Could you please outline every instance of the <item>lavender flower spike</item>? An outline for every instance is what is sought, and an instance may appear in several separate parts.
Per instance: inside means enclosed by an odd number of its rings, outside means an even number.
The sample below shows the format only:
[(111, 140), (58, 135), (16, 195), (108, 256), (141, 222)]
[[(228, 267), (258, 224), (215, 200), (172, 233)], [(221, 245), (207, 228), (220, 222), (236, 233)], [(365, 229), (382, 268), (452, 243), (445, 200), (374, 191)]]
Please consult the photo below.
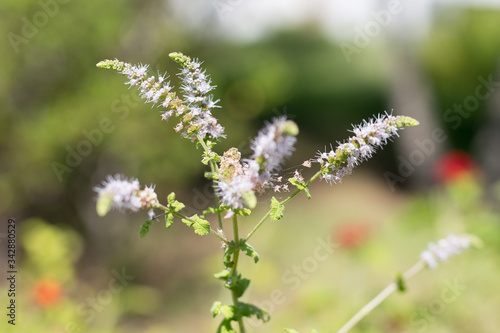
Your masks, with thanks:
[(147, 77), (148, 65), (134, 65), (114, 59), (116, 60), (105, 60), (98, 63), (96, 67), (107, 69), (111, 69), (127, 76), (129, 80), (125, 83), (131, 87), (135, 86), (139, 88), (141, 98), (145, 99), (147, 103), (159, 104), (167, 109), (174, 107), (174, 103), (176, 96), (175, 92), (171, 92), (172, 88), (166, 80), (167, 74), (159, 75), (157, 79), (155, 76)]
[(97, 206), (97, 211), (100, 216), (104, 216), (112, 209), (116, 209), (120, 211), (127, 210), (134, 212), (136, 212), (141, 209), (151, 209), (157, 206), (159, 203), (153, 186), (149, 187), (147, 186), (142, 190), (140, 189), (140, 185), (137, 179), (134, 178), (128, 179), (121, 175), (117, 175), (113, 176), (108, 176), (106, 181), (103, 182), (102, 186), (95, 187), (94, 190), (98, 193)]
[(254, 152), (250, 159), (245, 160), (241, 166), (240, 161), (240, 154), (236, 148), (232, 148), (225, 153), (221, 161), (219, 180), (217, 183), (217, 193), (223, 203), (229, 207), (236, 209), (240, 209), (245, 207), (254, 208), (256, 203), (255, 191), (262, 192), (265, 188), (270, 187), (270, 183), (274, 172), (278, 170), (285, 159), (291, 155), (298, 131), (298, 127), (294, 122), (283, 117), (274, 118), (272, 123), (268, 123), (258, 134), (256, 138), (252, 141), (251, 147)]
[(429, 243), (428, 248), (421, 253), (420, 257), (422, 261), (426, 263), (429, 268), (434, 269), (437, 267), (439, 262), (443, 262), (447, 261), (449, 257), (456, 254), (460, 254), (463, 250), (469, 248), (471, 245), (479, 243), (479, 240), (474, 236), (466, 234), (460, 235), (449, 234), (446, 238), (440, 240), (436, 243)]
[(167, 120), (173, 116), (179, 117), (180, 121), (174, 128), (176, 132), (180, 132), (184, 137), (195, 141), (198, 136), (204, 139), (216, 140), (225, 136), (224, 129), (212, 115), (211, 110), (217, 107), (218, 100), (214, 101), (213, 96), (208, 93), (215, 88), (205, 72), (201, 67), (201, 63), (180, 53), (171, 53), (170, 57), (181, 65), (182, 69), (179, 75), (182, 80), (181, 90), (184, 92), (183, 99), (179, 98), (170, 85), (166, 80), (167, 74), (147, 77), (148, 65), (135, 65), (117, 60), (105, 60), (98, 63), (96, 67), (114, 70), (127, 76), (128, 80), (125, 84), (139, 88), (141, 98), (145, 99), (147, 103), (152, 103), (167, 109), (161, 114), (162, 120)]
[(212, 95), (208, 93), (216, 87), (211, 84), (211, 81), (205, 71), (201, 69), (201, 62), (192, 59), (181, 53), (176, 52), (169, 54), (171, 59), (181, 65), (182, 69), (179, 75), (183, 84), (181, 87), (184, 93), (182, 102), (186, 107), (183, 123), (175, 130), (183, 130), (184, 137), (191, 137), (192, 140), (196, 139), (196, 134), (203, 139), (207, 138), (218, 139), (222, 137), (225, 138), (224, 129), (212, 115), (211, 110), (219, 107), (217, 104), (219, 100), (214, 100)]
[(370, 158), (377, 148), (382, 146), (395, 136), (398, 136), (398, 130), (405, 127), (419, 125), (418, 121), (410, 117), (402, 116), (394, 116), (386, 113), (368, 121), (365, 120), (362, 124), (353, 127), (352, 131), (355, 135), (351, 137), (345, 142), (338, 145), (336, 149), (328, 152), (320, 153), (316, 161), (321, 164), (322, 172), (321, 178), (331, 183), (337, 183), (341, 182), (344, 176), (351, 174), (355, 166)]

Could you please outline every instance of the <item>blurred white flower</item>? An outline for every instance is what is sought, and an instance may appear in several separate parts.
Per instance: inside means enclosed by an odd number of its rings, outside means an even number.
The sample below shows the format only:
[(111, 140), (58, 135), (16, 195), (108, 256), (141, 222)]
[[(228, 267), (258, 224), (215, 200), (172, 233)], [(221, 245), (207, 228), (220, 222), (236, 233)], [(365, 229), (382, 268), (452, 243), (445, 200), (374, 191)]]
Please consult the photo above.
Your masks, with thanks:
[(447, 261), (450, 256), (454, 255), (459, 254), (465, 249), (469, 248), (472, 243), (472, 236), (467, 234), (459, 235), (450, 234), (445, 238), (441, 239), (436, 243), (432, 242), (428, 244), (428, 248), (422, 252), (420, 256), (421, 260), (427, 264), (429, 268), (434, 269), (437, 267), (439, 262), (443, 262)]
[(97, 213), (102, 216), (106, 215), (109, 210), (114, 209), (120, 211), (129, 210), (133, 212), (136, 212), (141, 209), (149, 209), (153, 208), (159, 204), (156, 193), (154, 191), (154, 186), (148, 187), (147, 185), (144, 190), (140, 190), (140, 185), (138, 180), (134, 178), (128, 179), (122, 175), (116, 174), (118, 175), (112, 176), (108, 175), (106, 181), (103, 181), (102, 186), (97, 186), (93, 189), (98, 193), (97, 204)]

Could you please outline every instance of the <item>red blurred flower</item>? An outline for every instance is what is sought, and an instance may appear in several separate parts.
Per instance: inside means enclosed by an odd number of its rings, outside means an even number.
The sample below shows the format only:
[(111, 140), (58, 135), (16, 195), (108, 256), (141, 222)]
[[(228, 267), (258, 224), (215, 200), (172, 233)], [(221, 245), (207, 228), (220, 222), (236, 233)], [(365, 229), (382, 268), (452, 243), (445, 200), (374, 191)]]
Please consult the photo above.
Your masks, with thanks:
[(447, 153), (441, 156), (437, 161), (434, 166), (433, 171), (435, 177), (438, 182), (443, 183), (448, 183), (453, 182), (465, 176), (472, 174), (478, 170), (478, 166), (469, 154), (459, 150), (455, 150)]
[(335, 238), (341, 247), (348, 248), (354, 248), (359, 246), (369, 238), (370, 231), (366, 225), (359, 223), (347, 223), (341, 225), (336, 228), (335, 233)]
[(62, 295), (62, 290), (61, 286), (59, 282), (53, 279), (43, 278), (36, 281), (33, 289), (35, 302), (40, 306), (46, 308), (55, 305), (61, 301)]

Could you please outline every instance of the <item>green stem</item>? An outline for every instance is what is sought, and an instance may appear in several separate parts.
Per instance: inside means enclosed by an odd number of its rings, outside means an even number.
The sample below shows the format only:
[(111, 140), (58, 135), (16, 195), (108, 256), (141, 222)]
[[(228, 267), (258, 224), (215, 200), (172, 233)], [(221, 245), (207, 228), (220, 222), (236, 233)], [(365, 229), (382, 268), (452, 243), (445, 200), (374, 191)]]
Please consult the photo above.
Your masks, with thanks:
[[(211, 150), (210, 149), (206, 144), (202, 138), (197, 134), (197, 138), (200, 143), (207, 154), (209, 154)], [(210, 160), (210, 164), (211, 172), (212, 174), (217, 173), (218, 173), (218, 168), (216, 163), (212, 160)], [(218, 217), (218, 221), (219, 229), (223, 231), (222, 217), (220, 212), (217, 213)], [(215, 195), (216, 207), (220, 207), (220, 204), (219, 199), (217, 195)], [(216, 185), (216, 184), (214, 179), (212, 179), (214, 190)]]
[[(239, 236), (238, 231), (237, 217), (238, 216), (234, 215), (233, 220), (233, 225), (235, 245), (235, 250), (233, 260), (233, 265), (230, 277), (231, 280), (234, 280), (236, 276), (237, 272), (237, 267), (239, 258), (240, 248)], [(236, 309), (238, 309), (238, 298), (234, 289), (230, 292), (232, 293), (232, 297), (233, 303)], [(240, 333), (245, 333), (244, 322), (243, 324), (243, 319), (240, 317), (238, 320), (239, 327), (240, 331)]]
[[(256, 232), (267, 219), (269, 216), (271, 212), (271, 210), (269, 210), (255, 226), (249, 233), (246, 237), (244, 241), (247, 242), (252, 235)], [(285, 204), (297, 195), (303, 190), (298, 189), (287, 198), (281, 202), (280, 201), (280, 205), (284, 205)], [(314, 175), (310, 178), (306, 184), (306, 188), (315, 180), (321, 175), (321, 170)]]
[[(363, 318), (368, 314), (375, 308), (384, 300), (391, 294), (398, 289), (398, 284), (395, 282), (393, 282), (384, 289), (374, 298), (356, 313), (337, 333), (346, 333), (352, 328)], [(402, 275), (405, 280), (408, 280), (415, 275), (426, 266), (423, 261), (419, 261)]]

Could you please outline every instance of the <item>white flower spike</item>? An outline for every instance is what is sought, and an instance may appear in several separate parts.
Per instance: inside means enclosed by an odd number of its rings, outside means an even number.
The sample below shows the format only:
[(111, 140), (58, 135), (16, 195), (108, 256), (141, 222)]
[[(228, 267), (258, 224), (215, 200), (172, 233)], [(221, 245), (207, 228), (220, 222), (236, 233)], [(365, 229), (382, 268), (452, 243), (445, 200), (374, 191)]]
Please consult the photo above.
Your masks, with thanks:
[(449, 234), (446, 238), (441, 239), (436, 243), (432, 242), (428, 244), (428, 248), (421, 253), (420, 257), (422, 261), (426, 263), (429, 268), (434, 269), (438, 266), (439, 263), (447, 261), (450, 256), (460, 254), (464, 249), (468, 249), (475, 241), (474, 237), (468, 234), (460, 235)]

